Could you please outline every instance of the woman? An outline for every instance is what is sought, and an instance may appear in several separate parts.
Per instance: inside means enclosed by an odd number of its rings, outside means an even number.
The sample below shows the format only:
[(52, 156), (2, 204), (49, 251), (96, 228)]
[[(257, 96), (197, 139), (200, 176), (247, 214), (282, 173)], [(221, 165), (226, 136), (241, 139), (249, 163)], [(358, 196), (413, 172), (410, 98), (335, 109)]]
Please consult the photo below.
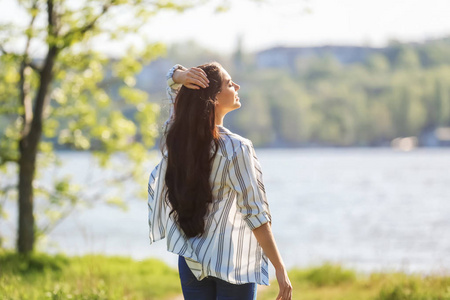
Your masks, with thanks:
[(183, 294), (186, 300), (219, 299), (256, 299), (256, 284), (269, 285), (267, 257), (274, 266), (280, 290), (277, 299), (291, 299), (292, 287), (271, 231), (271, 217), (265, 193), (260, 166), (251, 141), (231, 132), (223, 126), (223, 119), (227, 113), (242, 106), (238, 95), (239, 85), (233, 82), (226, 70), (219, 64), (215, 62), (188, 69), (176, 64), (167, 74), (168, 84), (167, 92), (172, 104), (169, 118), (165, 125), (165, 145), (162, 160), (151, 173), (148, 186), (149, 228), (150, 244), (167, 236), (167, 250), (179, 255), (179, 272)]

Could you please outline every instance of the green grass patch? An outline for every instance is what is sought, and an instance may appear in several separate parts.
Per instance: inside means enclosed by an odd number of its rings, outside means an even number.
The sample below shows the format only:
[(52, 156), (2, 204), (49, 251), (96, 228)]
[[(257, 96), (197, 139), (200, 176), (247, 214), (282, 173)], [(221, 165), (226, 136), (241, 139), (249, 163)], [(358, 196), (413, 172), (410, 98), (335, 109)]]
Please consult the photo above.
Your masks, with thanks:
[[(450, 300), (450, 277), (427, 276), (413, 275), (407, 275), (399, 273), (391, 276), (385, 276), (384, 283), (376, 297), (375, 300)], [(387, 277), (390, 280), (386, 280)]]
[[(320, 300), (324, 299), (329, 300), (450, 300), (450, 276), (441, 276), (435, 275), (425, 276), (414, 274), (407, 274), (395, 272), (364, 274), (359, 274), (351, 270), (345, 269), (338, 265), (327, 263), (321, 266), (304, 269), (294, 269), (289, 272), (290, 279), (293, 286), (293, 299), (306, 300)], [(258, 294), (258, 300), (274, 300), (278, 293), (278, 285), (276, 281), (272, 281), (270, 287), (260, 290)]]
[(51, 255), (40, 253), (34, 253), (28, 256), (19, 255), (10, 251), (0, 250), (0, 298), (4, 300), (13, 299), (102, 299), (169, 299), (176, 295), (181, 293), (178, 272), (157, 259), (147, 259), (140, 262), (127, 257), (96, 255), (87, 255), (79, 257), (68, 257), (64, 255)]
[(335, 265), (328, 263), (326, 263), (321, 266), (304, 270), (295, 269), (290, 272), (290, 276), (292, 276), (297, 281), (304, 281), (309, 283), (314, 286), (318, 287), (327, 286), (333, 286), (340, 285), (346, 283), (351, 283), (356, 280), (356, 276), (354, 271), (342, 269), (340, 265)]
[[(159, 260), (153, 259), (137, 261), (127, 257), (117, 256), (89, 255), (70, 257), (63, 255), (50, 255), (42, 253), (34, 253), (29, 256), (23, 256), (10, 251), (0, 249), (0, 300), (63, 299), (98, 299), (169, 300), (182, 293), (177, 270), (171, 268)], [(326, 263), (320, 266), (301, 269), (293, 269), (289, 273), (294, 290), (293, 299), (298, 300), (445, 300), (450, 300), (450, 276), (427, 276), (394, 272), (364, 274), (360, 274), (335, 264)], [(271, 286), (266, 288), (259, 287), (258, 300), (274, 300), (278, 292), (278, 283), (272, 280)]]

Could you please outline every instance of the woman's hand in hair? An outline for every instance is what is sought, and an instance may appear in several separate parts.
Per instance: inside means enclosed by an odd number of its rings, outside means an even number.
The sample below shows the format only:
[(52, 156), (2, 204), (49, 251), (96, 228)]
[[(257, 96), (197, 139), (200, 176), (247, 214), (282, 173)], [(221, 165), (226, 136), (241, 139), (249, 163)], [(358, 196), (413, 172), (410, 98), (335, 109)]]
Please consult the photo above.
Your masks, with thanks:
[(205, 72), (201, 68), (193, 67), (186, 70), (181, 70), (179, 69), (174, 72), (172, 78), (175, 83), (180, 83), (188, 88), (192, 89), (196, 89), (205, 88), (209, 86), (209, 81)]

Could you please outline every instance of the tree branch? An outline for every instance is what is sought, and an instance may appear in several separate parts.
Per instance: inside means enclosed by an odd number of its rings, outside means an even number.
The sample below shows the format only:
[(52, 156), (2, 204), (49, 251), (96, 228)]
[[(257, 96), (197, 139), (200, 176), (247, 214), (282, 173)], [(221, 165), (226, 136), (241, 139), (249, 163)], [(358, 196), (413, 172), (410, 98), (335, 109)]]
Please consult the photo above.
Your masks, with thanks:
[(42, 227), (41, 234), (48, 234), (57, 227), (58, 223), (59, 224), (65, 219), (74, 211), (76, 207), (74, 206), (73, 206), (69, 208), (69, 209), (62, 213), (61, 217), (52, 223), (53, 222), (48, 222), (48, 224)]
[[(73, 212), (77, 209), (76, 205), (72, 205), (62, 213), (61, 217), (53, 222), (48, 222), (42, 229), (40, 234), (49, 234), (59, 224)], [(89, 196), (77, 194), (77, 199), (84, 199), (83, 203), (84, 202), (89, 203), (101, 202), (100, 201), (105, 194), (103, 189), (98, 192)], [(37, 188), (47, 193), (47, 195), (57, 197), (62, 197), (63, 195), (50, 190), (44, 186), (36, 184)], [(130, 178), (130, 174), (125, 174), (121, 176), (113, 179), (112, 178), (111, 182), (122, 182), (125, 180)], [(109, 182), (106, 180), (98, 180), (95, 185), (102, 181)]]
[[(25, 145), (29, 144), (32, 145), (31, 153), (37, 151), (37, 147), (42, 133), (43, 112), (50, 100), (48, 93), (49, 87), (53, 78), (53, 70), (55, 61), (60, 49), (55, 43), (48, 43), (49, 48), (41, 70), (39, 74), (40, 76), (40, 80), (38, 90), (35, 99), (33, 115), (29, 130), (29, 139), (22, 139)], [(57, 38), (57, 30), (56, 25), (57, 21), (55, 16), (54, 5), (54, 0), (47, 0), (48, 26), (47, 31), (49, 37)]]
[[(30, 94), (31, 87), (29, 81), (27, 78), (29, 68), (38, 69), (37, 70), (40, 75), (40, 71), (38, 68), (34, 68), (30, 65), (33, 65), (30, 59), (28, 54), (32, 37), (28, 34), (26, 44), (23, 55), (19, 73), (20, 75), (19, 87), (20, 93), (20, 100), (21, 104), (24, 108), (24, 112), (22, 116), (23, 120), (23, 127), (21, 131), (21, 136), (24, 137), (29, 133), (33, 116), (32, 113), (32, 100)], [(30, 21), (28, 29), (32, 28), (37, 15), (33, 15)], [(32, 8), (35, 9), (37, 8), (37, 1), (34, 1)]]
[(0, 189), (2, 196), (3, 196), (0, 201), (0, 205), (3, 206), (6, 201), (8, 197), (8, 194), (10, 190), (15, 190), (19, 187), (18, 186), (17, 184), (13, 184), (5, 186)]
[(98, 179), (98, 180), (91, 183), (90, 185), (93, 186), (97, 186), (101, 183), (105, 183), (109, 185), (112, 185), (116, 183), (120, 183), (130, 179), (132, 175), (132, 173), (131, 171), (119, 176), (109, 179)]
[(27, 136), (30, 130), (33, 117), (32, 110), (32, 100), (30, 95), (30, 91), (31, 87), (29, 82), (26, 77), (29, 69), (30, 68), (26, 62), (22, 62), (20, 72), (20, 79), (19, 83), (20, 87), (20, 96), (21, 104), (24, 108), (24, 112), (22, 116), (23, 120), (23, 127), (21, 131), (21, 137)]
[(39, 73), (43, 70), (41, 68), (34, 63), (32, 62), (28, 62), (27, 65), (28, 66), (32, 68), (32, 69), (38, 73)]
[(0, 50), (4, 55), (8, 55), (10, 53), (8, 52), (4, 49), (3, 45), (0, 45)]
[(48, 0), (47, 2), (47, 6), (48, 26), (49, 24), (48, 31), (49, 35), (53, 35), (54, 31), (53, 33), (54, 28), (53, 28), (55, 24), (54, 19), (54, 9), (53, 0)]
[(115, 2), (114, 0), (109, 3), (103, 5), (102, 11), (90, 22), (83, 26), (72, 30), (65, 34), (64, 38), (65, 44), (69, 44), (71, 42), (69, 42), (72, 38), (74, 35), (79, 34), (83, 35), (94, 27), (97, 22), (99, 18), (106, 14), (109, 9), (114, 3)]
[(3, 192), (1, 193), (5, 193), (9, 192), (9, 190), (17, 189), (18, 187), (18, 185), (16, 184), (10, 184), (12, 185), (7, 185), (3, 187), (0, 188), (0, 190)]
[[(56, 220), (52, 223), (53, 222), (49, 222), (40, 230), (40, 234), (46, 234), (50, 233), (53, 229), (74, 211), (76, 207), (75, 205), (72, 205), (62, 213), (61, 217)], [(43, 185), (36, 183), (36, 187), (35, 188), (46, 193), (47, 197), (56, 197), (60, 198), (64, 196), (63, 194), (54, 191), (49, 189)], [(66, 197), (70, 198), (70, 195)]]
[(17, 163), (20, 161), (16, 158), (13, 158), (13, 157), (2, 154), (1, 156), (0, 154), (0, 166), (8, 162), (13, 162)]

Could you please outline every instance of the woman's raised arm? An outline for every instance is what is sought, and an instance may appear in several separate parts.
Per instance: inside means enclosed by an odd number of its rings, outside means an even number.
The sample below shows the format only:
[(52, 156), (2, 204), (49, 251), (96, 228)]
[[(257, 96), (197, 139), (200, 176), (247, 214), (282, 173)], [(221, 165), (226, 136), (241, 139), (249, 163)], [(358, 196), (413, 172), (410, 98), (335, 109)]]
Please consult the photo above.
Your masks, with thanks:
[(201, 69), (195, 67), (188, 69), (178, 63), (170, 69), (166, 75), (167, 83), (166, 92), (170, 107), (169, 112), (169, 117), (164, 124), (164, 132), (166, 133), (170, 123), (173, 121), (175, 114), (174, 105), (176, 96), (182, 84), (188, 88), (195, 89), (205, 88), (209, 85), (209, 81), (205, 72)]

